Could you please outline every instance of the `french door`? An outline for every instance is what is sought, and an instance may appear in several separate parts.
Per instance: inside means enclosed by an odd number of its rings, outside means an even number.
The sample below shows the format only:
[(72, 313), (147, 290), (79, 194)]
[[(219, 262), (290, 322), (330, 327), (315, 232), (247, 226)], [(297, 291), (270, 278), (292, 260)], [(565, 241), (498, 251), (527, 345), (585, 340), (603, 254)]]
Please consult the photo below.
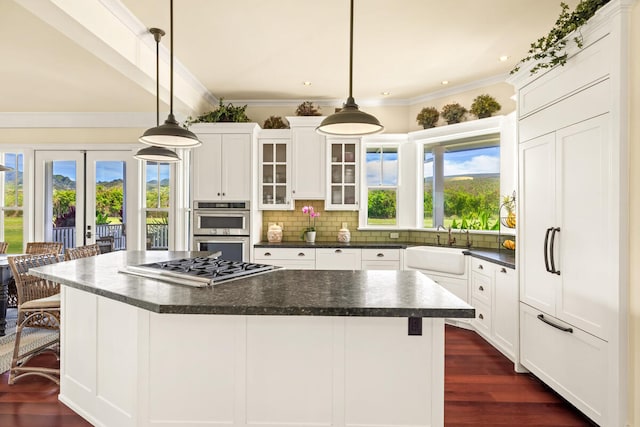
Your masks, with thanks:
[(35, 152), (35, 194), (34, 237), (36, 241), (52, 241), (63, 242), (65, 249), (102, 241), (115, 250), (123, 250), (135, 243), (138, 227), (137, 208), (138, 192), (137, 188), (138, 162), (132, 156), (131, 151), (55, 151), (41, 150)]

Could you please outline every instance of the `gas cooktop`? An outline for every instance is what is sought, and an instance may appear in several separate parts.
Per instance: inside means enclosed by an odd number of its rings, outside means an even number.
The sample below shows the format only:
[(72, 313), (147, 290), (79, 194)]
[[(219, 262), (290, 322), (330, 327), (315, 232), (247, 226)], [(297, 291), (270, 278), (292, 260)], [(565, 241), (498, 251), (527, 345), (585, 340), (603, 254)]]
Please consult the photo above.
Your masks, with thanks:
[(130, 266), (123, 268), (119, 272), (180, 284), (201, 287), (209, 286), (239, 278), (271, 271), (279, 267), (271, 265), (251, 263), (239, 261), (226, 260), (212, 257), (194, 257)]

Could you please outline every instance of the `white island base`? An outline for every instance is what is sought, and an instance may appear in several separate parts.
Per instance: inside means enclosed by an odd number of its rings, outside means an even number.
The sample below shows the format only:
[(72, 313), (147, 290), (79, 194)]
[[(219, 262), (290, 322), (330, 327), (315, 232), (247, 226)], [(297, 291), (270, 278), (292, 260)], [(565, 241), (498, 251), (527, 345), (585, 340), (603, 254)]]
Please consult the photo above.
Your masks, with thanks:
[(442, 426), (444, 399), (444, 324), (441, 318), (424, 318), (422, 336), (408, 336), (408, 318), (386, 317), (275, 316), (159, 314), (80, 290), (62, 286), (62, 342), (60, 400), (96, 426), (122, 427), (127, 426), (259, 426), (263, 427), (298, 426)]

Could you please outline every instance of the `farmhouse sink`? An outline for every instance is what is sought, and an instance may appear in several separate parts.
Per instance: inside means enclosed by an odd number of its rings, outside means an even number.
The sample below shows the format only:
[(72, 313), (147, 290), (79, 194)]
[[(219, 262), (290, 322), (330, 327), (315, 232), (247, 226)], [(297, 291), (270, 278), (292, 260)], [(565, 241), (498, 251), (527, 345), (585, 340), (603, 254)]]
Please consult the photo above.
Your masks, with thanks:
[(406, 266), (413, 269), (428, 270), (451, 274), (462, 275), (466, 273), (466, 267), (465, 256), (462, 249), (456, 248), (450, 248), (431, 246), (418, 246), (406, 248)]

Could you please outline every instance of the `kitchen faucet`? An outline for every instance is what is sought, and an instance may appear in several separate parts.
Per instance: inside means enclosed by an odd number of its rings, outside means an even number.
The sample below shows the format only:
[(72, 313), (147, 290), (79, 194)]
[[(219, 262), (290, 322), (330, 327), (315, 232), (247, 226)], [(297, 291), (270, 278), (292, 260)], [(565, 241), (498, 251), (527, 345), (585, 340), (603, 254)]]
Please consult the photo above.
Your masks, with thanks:
[[(440, 246), (441, 244), (440, 239), (440, 235), (438, 234), (436, 234), (437, 246)], [(436, 228), (436, 233), (441, 228), (446, 231), (446, 228), (442, 225), (438, 225)]]
[(451, 225), (448, 229), (448, 244), (449, 246), (453, 246), (456, 242), (456, 238), (454, 237), (452, 238), (451, 232), (452, 234), (452, 230)]

